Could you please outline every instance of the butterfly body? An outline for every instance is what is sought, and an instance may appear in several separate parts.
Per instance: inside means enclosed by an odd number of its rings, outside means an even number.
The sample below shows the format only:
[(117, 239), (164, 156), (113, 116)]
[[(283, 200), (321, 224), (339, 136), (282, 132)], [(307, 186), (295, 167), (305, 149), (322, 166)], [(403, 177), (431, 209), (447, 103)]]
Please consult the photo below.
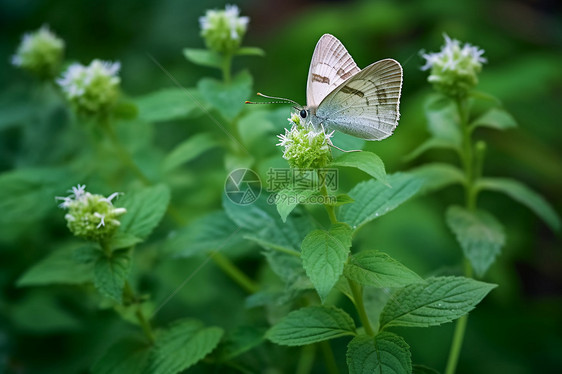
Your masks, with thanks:
[(331, 34), (325, 34), (320, 39), (314, 51), (309, 72), (307, 86), (307, 105), (299, 113), (302, 118), (311, 122), (314, 127), (318, 129), (323, 128), (328, 131), (336, 130), (360, 138), (368, 140), (380, 140), (390, 136), (398, 124), (399, 112), (399, 102), (402, 84), (402, 69), (399, 63), (391, 59), (387, 59), (376, 62), (368, 66), (364, 70), (359, 69), (341, 42)]

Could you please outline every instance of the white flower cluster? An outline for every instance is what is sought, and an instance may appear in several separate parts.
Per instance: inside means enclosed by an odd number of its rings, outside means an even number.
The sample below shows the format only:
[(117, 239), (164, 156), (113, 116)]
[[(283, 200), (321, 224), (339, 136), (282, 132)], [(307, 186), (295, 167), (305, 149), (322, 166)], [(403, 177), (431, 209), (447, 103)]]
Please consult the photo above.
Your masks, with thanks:
[(445, 43), (440, 52), (432, 53), (425, 53), (422, 51), (422, 56), (426, 61), (425, 65), (420, 69), (425, 70), (431, 69), (431, 73), (427, 80), (434, 84), (437, 89), (447, 94), (454, 96), (463, 95), (477, 84), (478, 80), (477, 74), (482, 70), (482, 64), (487, 62), (486, 58), (482, 57), (485, 51), (466, 42), (461, 48), (461, 42), (455, 39), (451, 39), (448, 35), (444, 34)]
[(89, 66), (85, 66), (78, 63), (73, 64), (66, 70), (61, 78), (57, 80), (68, 100), (75, 105), (78, 111), (92, 114), (105, 110), (115, 103), (118, 96), (120, 80), (118, 73), (120, 69), (120, 62), (107, 62), (96, 59), (91, 62)]
[(239, 16), (240, 12), (236, 5), (226, 5), (225, 10), (207, 10), (205, 15), (199, 18), (201, 29), (201, 34), (204, 38), (208, 47), (216, 51), (225, 53), (231, 52), (240, 46), (242, 38), (246, 32), (249, 21), (249, 17), (243, 16)]
[(57, 200), (63, 200), (59, 207), (69, 211), (65, 216), (66, 221), (71, 232), (76, 235), (90, 240), (99, 241), (110, 237), (120, 225), (120, 221), (116, 218), (126, 213), (126, 208), (115, 208), (111, 202), (120, 193), (113, 193), (107, 198), (101, 195), (95, 195), (85, 191), (86, 185), (78, 185), (70, 190), (71, 194), (66, 197), (56, 197)]
[(432, 53), (422, 53), (422, 57), (426, 59), (426, 64), (420, 69), (427, 70), (437, 65), (444, 70), (454, 70), (465, 64), (476, 65), (480, 65), (487, 62), (486, 58), (482, 57), (485, 51), (466, 42), (461, 49), (460, 41), (455, 39), (451, 39), (447, 34), (443, 34), (445, 41), (445, 45), (442, 47), (440, 52)]
[(280, 141), (276, 146), (284, 147), (283, 158), (287, 160), (291, 167), (304, 169), (309, 168), (320, 168), (326, 166), (331, 159), (331, 152), (329, 146), (331, 143), (330, 139), (335, 132), (327, 133), (323, 129), (317, 130), (309, 123), (302, 125), (301, 120), (298, 114), (293, 113), (288, 120), (291, 125), (291, 130), (285, 129), (285, 134), (277, 135)]
[(59, 38), (49, 29), (47, 25), (43, 25), (40, 29), (34, 32), (25, 33), (20, 44), (17, 49), (16, 53), (12, 56), (11, 61), (14, 66), (20, 67), (44, 76), (54, 75), (56, 70), (61, 62), (65, 44), (63, 40)]

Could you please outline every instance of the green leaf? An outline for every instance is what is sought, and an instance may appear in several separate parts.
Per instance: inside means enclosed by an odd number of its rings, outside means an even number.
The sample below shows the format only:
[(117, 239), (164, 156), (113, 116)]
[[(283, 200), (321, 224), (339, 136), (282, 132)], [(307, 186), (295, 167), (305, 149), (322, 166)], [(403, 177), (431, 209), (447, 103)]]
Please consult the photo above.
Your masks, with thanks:
[(265, 56), (265, 51), (262, 49), (258, 47), (241, 47), (236, 51), (236, 55), (240, 55), (259, 56)]
[(310, 197), (315, 194), (316, 191), (309, 189), (303, 190), (287, 188), (280, 191), (276, 193), (275, 198), (276, 207), (279, 214), (283, 222), (286, 222), (287, 217), (300, 203), (304, 203)]
[(273, 342), (281, 345), (294, 346), (301, 346), (348, 335), (355, 335), (355, 325), (353, 319), (344, 311), (338, 308), (331, 306), (310, 306), (291, 312), (275, 325), (266, 333), (266, 337)]
[(229, 332), (226, 336), (222, 345), (221, 343), (220, 357), (221, 361), (229, 361), (238, 356), (248, 351), (262, 343), (264, 340), (264, 331), (263, 329), (251, 326), (240, 326)]
[(149, 358), (151, 353), (151, 345), (144, 339), (136, 337), (129, 337), (121, 340), (111, 346), (107, 351), (92, 368), (92, 374), (110, 374), (133, 373), (142, 373), (148, 365)]
[(409, 173), (423, 179), (423, 184), (420, 190), (420, 194), (423, 194), (436, 191), (447, 187), (454, 184), (463, 184), (465, 180), (465, 177), (462, 171), (457, 167), (449, 164), (441, 163), (429, 163), (407, 171)]
[(83, 284), (92, 281), (93, 277), (93, 263), (80, 263), (74, 258), (75, 247), (64, 247), (52, 253), (25, 272), (17, 281), (17, 286), (36, 286), (54, 284)]
[(102, 295), (106, 296), (120, 303), (122, 302), (122, 295), (126, 279), (130, 270), (131, 260), (130, 253), (127, 251), (121, 250), (123, 251), (115, 251), (111, 253), (111, 257), (104, 256), (100, 256), (97, 260), (94, 267), (94, 285)]
[(511, 128), (517, 127), (517, 124), (514, 118), (506, 111), (502, 109), (498, 108), (491, 108), (479, 117), (473, 121), (470, 125), (471, 129), (474, 129), (478, 127), (486, 127), (495, 129), (500, 130), (505, 130)]
[(438, 374), (440, 373), (436, 370), (431, 368), (424, 365), (414, 364), (412, 368), (412, 374)]
[(446, 213), (446, 220), (448, 225), (455, 235), (462, 248), (465, 257), (469, 259), (472, 266), (478, 276), (483, 276), (488, 269), (493, 263), (505, 242), (505, 235), (502, 225), (489, 213), (482, 210), (478, 210), (473, 212), (459, 206), (450, 206)]
[(184, 48), (183, 52), (186, 59), (195, 64), (203, 66), (212, 67), (220, 69), (222, 68), (222, 63), (223, 59), (221, 55), (217, 52), (205, 49), (198, 49)]
[(348, 346), (346, 357), (350, 374), (411, 374), (412, 368), (410, 348), (403, 338), (395, 334), (387, 332), (382, 332), (373, 337), (363, 335), (357, 336), (351, 340)]
[(214, 350), (218, 344), (223, 334), (223, 330), (218, 327), (205, 327), (201, 322), (194, 320), (185, 320), (176, 323), (171, 327), (158, 335), (152, 352), (150, 366), (148, 372), (154, 374), (173, 374), (181, 372), (197, 363)]
[(471, 311), (496, 285), (477, 281), (471, 278), (447, 276), (448, 277), (433, 277), (428, 279), (423, 283), (412, 284), (398, 290), (394, 293), (385, 306), (380, 316), (380, 330), (392, 326), (421, 327), (433, 326), (452, 321)]
[(387, 186), (380, 181), (371, 180), (357, 184), (349, 193), (350, 197), (355, 200), (355, 204), (348, 204), (341, 207), (339, 213), (341, 221), (348, 223), (354, 230), (369, 222), (387, 213), (400, 205), (416, 194), (419, 190), (423, 183), (422, 179), (406, 173), (397, 173), (389, 176), (387, 180), (391, 187)]
[(385, 253), (377, 251), (363, 251), (356, 254), (351, 257), (349, 263), (345, 265), (344, 273), (346, 277), (365, 286), (380, 287), (378, 288), (389, 287), (400, 287), (424, 281), (417, 274)]
[(150, 234), (159, 223), (166, 211), (170, 200), (170, 190), (166, 185), (161, 184), (153, 186), (146, 187), (129, 192), (122, 197), (116, 205), (127, 208), (127, 212), (121, 220), (121, 224), (120, 231), (142, 238), (147, 238)]
[(69, 179), (69, 175), (76, 175), (69, 170), (61, 168), (30, 168), (28, 169), (20, 169), (3, 173), (0, 176), (0, 213), (0, 224), (12, 224), (12, 228), (15, 223), (32, 222), (42, 218), (50, 211), (56, 209), (56, 203), (54, 197), (69, 189), (73, 183), (73, 179)]
[(448, 140), (459, 148), (462, 138), (459, 126), (460, 120), (457, 108), (454, 101), (442, 95), (432, 95), (427, 99), (424, 109), (429, 131), (436, 138)]
[(308, 276), (315, 287), (323, 303), (343, 272), (344, 265), (347, 260), (351, 243), (351, 239), (352, 231), (350, 227), (344, 224), (336, 224), (329, 231), (317, 230), (313, 231), (305, 237), (302, 243), (302, 258), (303, 266)]
[(143, 239), (129, 233), (123, 232), (118, 230), (115, 235), (111, 239), (109, 243), (110, 250), (115, 250), (119, 249), (128, 248), (133, 246), (143, 241)]
[(117, 102), (116, 106), (112, 110), (112, 114), (117, 118), (125, 120), (132, 120), (137, 118), (139, 111), (137, 106), (134, 102), (130, 101), (120, 100), (122, 101)]
[(190, 118), (201, 115), (206, 105), (202, 100), (200, 95), (195, 89), (175, 88), (169, 88), (149, 93), (145, 96), (137, 97), (133, 101), (138, 108), (138, 118), (147, 122), (159, 122)]
[(339, 206), (351, 203), (355, 202), (354, 201), (349, 195), (345, 194), (340, 194), (336, 196), (336, 203), (334, 204), (326, 204), (328, 205), (335, 206)]
[(243, 237), (247, 232), (233, 223), (223, 210), (207, 214), (177, 231), (167, 242), (165, 247), (167, 250), (180, 257), (189, 257), (198, 255), (213, 250), (219, 250), (224, 253), (229, 253), (233, 251), (238, 251), (247, 247), (251, 247)]
[(72, 257), (76, 263), (84, 264), (91, 263), (95, 262), (99, 257), (103, 255), (101, 248), (97, 245), (91, 244), (86, 245), (82, 246), (75, 249), (72, 255)]
[(407, 162), (411, 161), (415, 159), (424, 153), (432, 149), (444, 149), (459, 150), (459, 144), (449, 139), (446, 139), (433, 137), (428, 139), (421, 144), (416, 148), (404, 157), (404, 161)]
[(218, 145), (217, 141), (208, 133), (199, 133), (189, 138), (174, 148), (166, 157), (163, 161), (162, 167), (165, 172), (170, 171), (183, 164), (194, 159), (203, 153)]
[(378, 155), (370, 152), (363, 151), (359, 152), (353, 152), (345, 153), (335, 159), (328, 167), (351, 167), (359, 169), (365, 172), (374, 178), (383, 182), (387, 180), (384, 164)]
[(244, 106), (245, 101), (251, 93), (251, 89), (253, 81), (251, 75), (246, 71), (242, 71), (233, 78), (231, 82), (225, 83), (215, 79), (209, 78), (202, 78), (198, 83), (198, 88), (203, 98), (213, 106), (226, 120), (231, 120), (241, 112)]
[(540, 195), (525, 185), (515, 180), (504, 178), (482, 178), (478, 183), (477, 188), (485, 190), (489, 190), (501, 192), (509, 196), (515, 200), (529, 208), (555, 231), (559, 231), (561, 225), (559, 216), (549, 203)]

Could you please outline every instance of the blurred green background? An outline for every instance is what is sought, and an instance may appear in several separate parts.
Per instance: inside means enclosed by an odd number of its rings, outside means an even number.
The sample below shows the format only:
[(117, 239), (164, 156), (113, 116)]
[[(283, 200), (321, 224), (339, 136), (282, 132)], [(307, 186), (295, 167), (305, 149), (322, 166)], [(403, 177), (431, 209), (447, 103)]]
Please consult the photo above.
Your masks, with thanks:
[[(437, 51), (443, 43), (442, 33), (485, 49), (488, 61), (480, 77), (479, 89), (497, 96), (518, 121), (519, 128), (505, 132), (480, 130), (476, 137), (489, 143), (484, 175), (517, 178), (548, 198), (558, 212), (562, 212), (562, 47), (562, 4), (558, 1), (279, 1), (236, 1), (251, 23), (243, 45), (264, 48), (266, 57), (239, 57), (233, 70), (247, 68), (254, 75), (254, 90), (305, 102), (306, 75), (315, 43), (323, 33), (331, 33), (342, 41), (360, 67), (390, 56), (403, 64), (404, 80), (400, 124), (391, 139), (368, 144), (366, 148), (381, 156), (389, 173), (404, 170), (431, 160), (455, 160), (447, 151), (431, 151), (413, 163), (404, 163), (404, 156), (427, 138), (422, 102), (430, 91), (419, 50)], [(158, 1), (154, 0), (82, 1), (0, 0), (0, 114), (19, 104), (34, 81), (9, 63), (23, 33), (46, 24), (66, 42), (66, 59), (86, 64), (95, 58), (121, 61), (122, 89), (131, 98), (175, 85), (147, 56), (152, 54), (184, 87), (193, 87), (202, 76), (218, 76), (218, 72), (191, 64), (181, 55), (184, 47), (203, 48), (198, 19), (207, 9), (225, 7), (223, 1)], [(562, 258), (560, 234), (554, 233), (528, 210), (503, 196), (484, 192), (479, 202), (505, 225), (508, 240), (501, 255), (484, 279), (500, 285), (471, 314), (457, 373), (562, 373)], [(49, 200), (42, 220), (23, 226), (17, 222), (5, 223), (0, 232), (0, 367), (10, 372), (84, 372), (109, 344), (128, 329), (110, 310), (99, 311), (93, 301), (71, 286), (20, 288), (14, 284), (24, 271), (69, 238), (61, 213)], [(455, 186), (435, 195), (420, 197), (365, 228), (356, 240), (363, 248), (383, 250), (424, 276), (457, 267), (461, 253), (442, 216), (448, 205), (462, 201), (462, 190)], [(208, 266), (156, 317), (163, 322), (187, 315), (227, 327), (249, 319), (243, 308), (244, 294), (213, 266)], [(68, 119), (63, 112), (31, 129), (7, 117), (0, 118), (0, 172), (50, 163), (51, 146)], [(454, 324), (428, 329), (398, 331), (412, 347), (412, 361), (443, 369)], [(148, 248), (141, 259), (155, 266), (141, 281), (164, 295), (172, 291), (199, 262), (158, 259), (158, 248)], [(204, 118), (195, 128), (187, 121), (160, 123), (148, 132), (160, 152), (169, 152), (181, 139), (215, 124)], [(204, 197), (198, 208), (184, 204), (188, 221), (220, 206), (220, 184), (227, 172), (220, 171), (211, 180), (217, 186), (206, 194), (194, 187), (180, 192)], [(195, 169), (220, 168), (221, 161), (210, 153), (191, 167)], [(255, 254), (238, 262), (252, 275), (261, 261), (257, 248)], [(365, 176), (350, 171), (343, 176), (349, 187)], [(222, 307), (232, 311), (225, 322)]]

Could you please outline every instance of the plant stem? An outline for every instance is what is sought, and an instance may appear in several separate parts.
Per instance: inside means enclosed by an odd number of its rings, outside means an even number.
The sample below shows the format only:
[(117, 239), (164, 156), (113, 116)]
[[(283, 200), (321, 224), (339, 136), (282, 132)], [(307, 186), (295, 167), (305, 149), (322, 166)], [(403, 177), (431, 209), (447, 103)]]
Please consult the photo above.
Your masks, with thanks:
[[(328, 214), (331, 223), (333, 224), (338, 223), (338, 221), (335, 212), (334, 206), (326, 204), (324, 204), (324, 206)], [(327, 201), (329, 197), (326, 186), (324, 183), (321, 188), (321, 192), (324, 197)]]
[(445, 374), (454, 374), (457, 366), (458, 360), (462, 345), (467, 322), (468, 318), (468, 313), (457, 320), (452, 344), (445, 372)]
[(219, 252), (212, 252), (212, 259), (219, 267), (223, 271), (240, 286), (246, 291), (251, 294), (258, 291), (258, 287), (253, 280), (246, 275), (237, 267), (226, 257)]
[(316, 344), (312, 344), (304, 346), (301, 350), (300, 356), (295, 372), (297, 374), (307, 374), (311, 372), (314, 362), (316, 354)]
[(363, 290), (361, 285), (351, 279), (347, 279), (351, 289), (354, 301), (355, 306), (362, 324), (364, 328), (366, 333), (371, 336), (376, 335), (372, 327), (369, 319), (367, 315), (363, 299)]
[(130, 168), (141, 181), (146, 185), (150, 185), (151, 183), (149, 179), (145, 175), (136, 164), (129, 153), (124, 147), (118, 138), (109, 120), (105, 118), (102, 122), (107, 133), (112, 143), (116, 150), (119, 157), (123, 163), (125, 165)]
[(331, 374), (338, 374), (339, 372), (335, 358), (331, 347), (329, 341), (323, 341), (319, 343), (319, 344), (322, 350), (324, 356), (327, 372)]
[(231, 69), (232, 55), (230, 54), (225, 54), (223, 55), (222, 64), (222, 68), (223, 80), (225, 84), (229, 84), (231, 80)]
[(136, 304), (136, 309), (135, 314), (140, 325), (144, 333), (150, 342), (150, 343), (154, 343), (155, 337), (154, 339), (154, 334), (150, 323), (144, 314), (142, 310), (141, 305), (138, 298), (134, 292), (128, 280), (125, 281), (124, 290), (125, 296), (129, 299), (131, 303)]

